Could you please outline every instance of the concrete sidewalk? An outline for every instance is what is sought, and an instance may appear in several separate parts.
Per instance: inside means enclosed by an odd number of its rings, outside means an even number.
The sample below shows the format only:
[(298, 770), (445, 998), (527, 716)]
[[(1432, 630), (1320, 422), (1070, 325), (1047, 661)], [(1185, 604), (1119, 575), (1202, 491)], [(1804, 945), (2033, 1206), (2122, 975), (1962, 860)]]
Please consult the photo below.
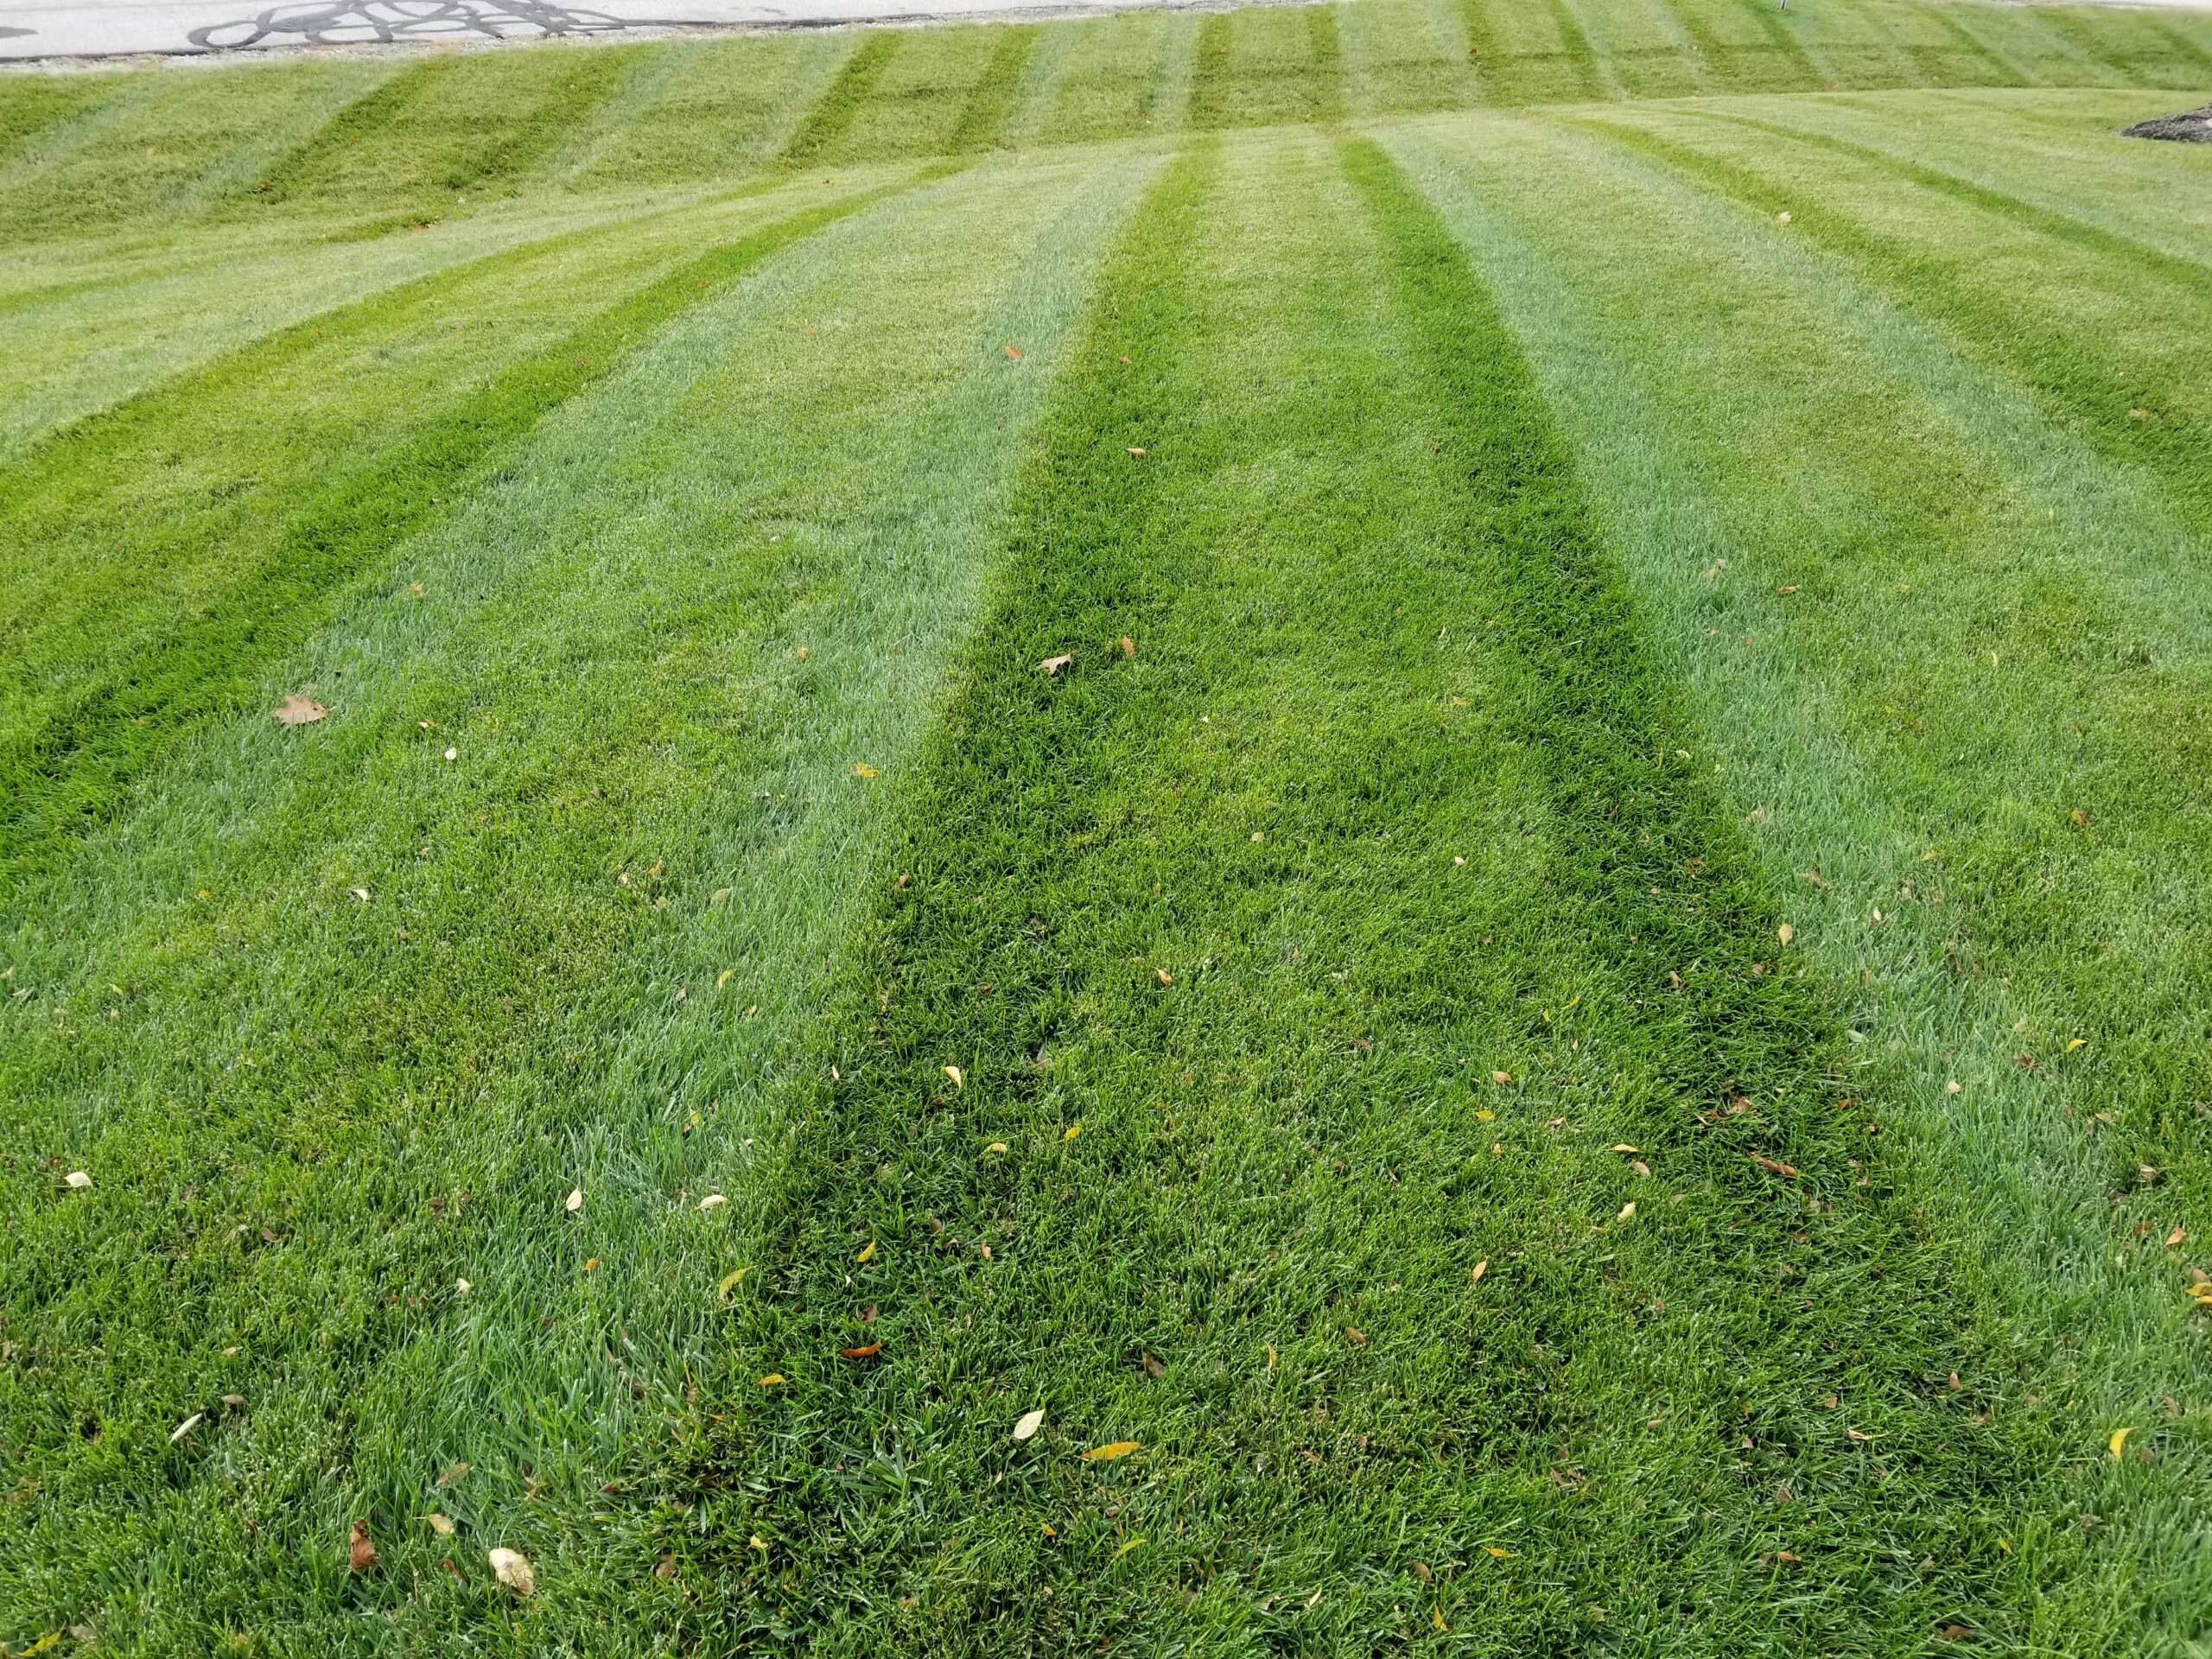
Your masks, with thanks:
[(550, 0), (301, 0), (271, 5), (268, 0), (0, 0), (0, 60), (149, 54), (203, 54), (248, 49), (378, 43), (491, 41), (731, 26), (805, 26), (879, 21), (912, 22), (991, 16), (1063, 16), (1175, 3), (1175, 0), (1113, 0), (1022, 5), (1016, 0), (594, 0), (571, 6)]

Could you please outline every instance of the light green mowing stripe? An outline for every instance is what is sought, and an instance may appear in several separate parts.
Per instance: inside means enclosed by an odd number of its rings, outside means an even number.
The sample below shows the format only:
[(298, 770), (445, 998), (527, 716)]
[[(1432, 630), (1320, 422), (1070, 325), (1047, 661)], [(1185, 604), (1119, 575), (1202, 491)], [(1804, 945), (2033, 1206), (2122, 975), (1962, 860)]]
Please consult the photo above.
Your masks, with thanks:
[(1910, 1651), (1951, 1615), (2008, 1632), (2026, 1623), (1987, 1517), (2018, 1516), (2012, 1449), (1944, 1387), (1954, 1311), (1828, 1069), (1841, 1046), (1816, 983), (1797, 979), (1651, 659), (1517, 355), (1454, 245), (1380, 156), (1288, 135), (1196, 151), (1161, 183), (1111, 264), (1020, 496), (1007, 565), (941, 735), (914, 773), (901, 836), (749, 1202), (728, 1356), (654, 1493), (686, 1623), (735, 1650), (957, 1654), (1089, 1649), (1381, 1651), (1457, 1630), (1479, 1651)]
[[(2177, 1217), (2207, 1213), (2193, 1132), (2170, 1117), (2120, 1027), (2084, 1025), (2081, 990), (2048, 955), (2003, 957), (1976, 899), (1975, 843), (2061, 826), (2088, 771), (2067, 734), (2068, 718), (2138, 721), (2106, 640), (2142, 636), (2199, 683), (2211, 639), (2192, 541), (2018, 389), (1976, 372), (1923, 325), (1786, 236), (1729, 229), (1730, 211), (1630, 163), (1610, 180), (1588, 152), (1535, 130), (1452, 139), (1433, 125), (1394, 140), (1494, 285), (1571, 436), (1605, 524), (1659, 631), (1687, 668), (1738, 811), (1757, 814), (1757, 836), (1806, 951), (1837, 983), (1867, 987), (1852, 1016), (1868, 1092), (1889, 1103), (1912, 1190), (1980, 1308), (1981, 1361), (1967, 1380), (2045, 1448), (2036, 1458), (2080, 1514), (2096, 1514), (2088, 1559), (2059, 1572), (2079, 1542), (2012, 1536), (2021, 1573), (2045, 1583), (2043, 1637), (2060, 1651), (2158, 1651), (2202, 1631), (2206, 1413), (2198, 1334), (2183, 1329), (2179, 1264), (2157, 1243)], [(2054, 880), (2089, 893), (2175, 974), (2202, 902), (2190, 899), (2167, 936), (2142, 908), (2177, 900), (2171, 890), (2130, 898), (2094, 865), (2023, 880), (2040, 898)], [(1933, 517), (1869, 527), (1872, 451), (1927, 477)], [(1707, 317), (1719, 306), (1745, 317), (1740, 342), (1718, 355), (1666, 315), (1675, 304)], [(1981, 597), (1986, 589), (2044, 607), (2068, 596), (2056, 651)], [(2161, 1461), (2113, 1469), (2102, 1443), (2118, 1425), (2150, 1437)], [(1866, 544), (1821, 580), (1822, 543), (1877, 535), (1897, 549), (1887, 572)], [(1942, 496), (1988, 500), (1988, 522), (1943, 522)], [(2188, 1195), (2141, 1188), (2133, 1168), (2170, 1163)], [(2153, 1009), (2185, 1009), (2193, 964), (2153, 994)], [(1862, 440), (1845, 398), (1892, 412)], [(2083, 1062), (2066, 1045), (2086, 1030), (2113, 1058)], [(1775, 342), (1833, 341), (1800, 367)], [(2200, 1039), (2157, 1018), (2152, 1027), (2192, 1050)], [(1919, 755), (1921, 715), (1945, 747)], [(1958, 683), (1941, 694), (1929, 683), (1940, 662)], [(1954, 475), (1961, 445), (1983, 475)], [(1799, 429), (1827, 435), (1827, 447), (1800, 448)], [(1628, 275), (1611, 235), (1643, 261)], [(2092, 963), (2082, 931), (2063, 947)], [(2114, 1205), (2115, 1176), (2137, 1196)]]
[[(101, 1168), (101, 1208), (59, 1202), (35, 1154), (8, 1160), (7, 1319), (19, 1362), (0, 1377), (8, 1442), (29, 1460), (0, 1531), (0, 1637), (92, 1621), (111, 1650), (207, 1652), (239, 1628), (284, 1651), (641, 1649), (631, 1621), (669, 1591), (650, 1574), (612, 1576), (591, 1532), (631, 1433), (650, 1441), (705, 1358), (728, 1226), (701, 1196), (742, 1190), (759, 1112), (882, 829), (882, 809), (975, 607), (998, 503), (1092, 258), (1152, 165), (1131, 154), (945, 183), (829, 228), (713, 298), (556, 416), (454, 519), (397, 550), (394, 569), (270, 685), (313, 684), (337, 707), (326, 726), (289, 737), (258, 715), (201, 741), (13, 918), (7, 956), (33, 999), (13, 1004), (4, 1074), (17, 1132)], [(494, 1542), (532, 1554), (542, 1595), (518, 1608), (483, 1565)], [(385, 1563), (373, 1582), (347, 1583), (343, 1541), (353, 1518), (370, 1524)], [(95, 1007), (119, 975), (131, 1009), (110, 1021)], [(175, 1422), (205, 1408), (205, 1425), (171, 1446)], [(460, 1523), (448, 1541), (421, 1520), (435, 1508)]]

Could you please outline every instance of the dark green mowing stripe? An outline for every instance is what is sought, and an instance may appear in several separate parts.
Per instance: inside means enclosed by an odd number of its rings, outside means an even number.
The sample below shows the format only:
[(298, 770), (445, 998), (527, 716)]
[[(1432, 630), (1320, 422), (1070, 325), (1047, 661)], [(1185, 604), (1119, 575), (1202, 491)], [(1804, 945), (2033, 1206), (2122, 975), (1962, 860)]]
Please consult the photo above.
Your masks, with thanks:
[[(1303, 1421), (1245, 1397), (1284, 1386), (1236, 1334), (1238, 1274), (1261, 1259), (1205, 1260), (1088, 1211), (1105, 1183), (1257, 1205), (1276, 1195), (1204, 1185), (1207, 1146), (1148, 1146), (1139, 1102), (1040, 1058), (1104, 1046), (1136, 1056), (1228, 1055), (1271, 1037), (1257, 992), (1224, 987), (1186, 1014), (1166, 997), (1123, 1007), (1118, 939), (1141, 949), (1147, 902), (1103, 867), (1147, 857), (1153, 833), (1117, 822), (1117, 765), (1161, 766), (1147, 696), (1181, 709), (1238, 678), (1237, 652), (1212, 622), (1211, 550), (1162, 481), (1239, 464), (1238, 442), (1187, 396), (1225, 343), (1185, 255), (1209, 204), (1205, 153), (1182, 159), (1139, 210), (1042, 425), (1035, 467), (1020, 490), (995, 604), (918, 781), (895, 886), (860, 932), (788, 1108), (791, 1151), (764, 1168), (728, 1372), (651, 1486), (706, 1627), (765, 1649), (802, 1646), (842, 1618), (867, 1619), (879, 1652), (1012, 1649), (1153, 1624), (1163, 1643), (1217, 1570), (1255, 1633), (1289, 1627), (1256, 1605), (1270, 1562), (1302, 1548), (1325, 1594), (1427, 1595), (1391, 1590), (1387, 1540), (1331, 1533), (1332, 1508), (1422, 1492), (1435, 1507), (1408, 1518), (1430, 1542), (1467, 1554), (1471, 1530), (1508, 1523), (1566, 1602), (1627, 1592), (1607, 1576), (1644, 1525), (1588, 1506), (1543, 1472), (1604, 1433), (1569, 1376), (1460, 1365), (1429, 1385), (1482, 1424), (1452, 1444), (1240, 1463)], [(1535, 695), (1509, 717), (1540, 775), (1548, 852), (1516, 933), (1489, 957), (1369, 992), (1358, 1014), (1379, 1057), (1472, 998), (1544, 1043), (1546, 982), (1500, 992), (1522, 958), (1554, 951), (1625, 991), (1605, 1016), (1640, 1080), (1607, 1109), (1680, 1182), (1719, 1194), (1728, 1219), (1662, 1260), (1693, 1294), (1713, 1294), (1739, 1360), (1672, 1408), (1713, 1425), (1693, 1491), (1668, 1486), (1646, 1499), (1693, 1548), (1790, 1525), (1840, 1563), (1785, 1584), (1745, 1577), (1763, 1631), (1854, 1635), (1902, 1652), (1952, 1608), (1990, 1629), (1988, 1563), (1960, 1563), (1959, 1518), (2018, 1493), (2013, 1449), (1945, 1397), (1961, 1317), (1893, 1194), (1855, 1188), (1851, 1154), (1876, 1161), (1857, 1115), (1835, 1112), (1841, 1033), (1821, 987), (1776, 971), (1774, 920), (1747, 850), (1684, 748), (1700, 747), (1639, 632), (1626, 582), (1596, 537), (1568, 459), (1509, 333), (1441, 224), (1376, 147), (1357, 141), (1344, 164), (1388, 250), (1395, 327), (1413, 365), (1406, 405), (1432, 412), (1439, 479), (1465, 514), (1455, 543), (1415, 554), (1427, 624), (1497, 621)], [(1123, 1310), (1048, 1306), (1053, 1252), (1087, 1287), (1131, 1251), (1174, 1317), (1157, 1339), (1193, 1367), (1233, 1349), (1251, 1374), (1222, 1376), (1216, 1424), (1241, 1442), (1163, 1448), (1159, 1471), (1090, 1480), (1075, 1458), (1017, 1465), (976, 1418), (1036, 1402), (990, 1385), (1064, 1341), (1088, 1354)], [(1302, 815), (1325, 833), (1274, 871), (1208, 871), (1165, 906), (1205, 910), (1274, 882), (1333, 885), (1392, 817), (1351, 734), (1315, 741)], [(1575, 1348), (1606, 1313), (1611, 1255), (1537, 1267), (1504, 1306), (1460, 1288), (1427, 1317), (1496, 1357)], [(1300, 1147), (1290, 1180), (1363, 1134), (1358, 1063), (1293, 1059), (1261, 1098)], [(1110, 1576), (1044, 1538), (1035, 1522), (1100, 1506), (1108, 1482), (1153, 1548)], [(1873, 1482), (1818, 1395), (1848, 1376), (1896, 1414), (1884, 1454), (1904, 1483)], [(1740, 1434), (1794, 1448), (1789, 1478), (1821, 1494), (1817, 1519), (1719, 1475)], [(1501, 1575), (1480, 1591), (1538, 1651), (1567, 1651), (1574, 1624), (1549, 1595), (1517, 1597)], [(1180, 696), (1117, 677), (1121, 629), (1187, 657)], [(1037, 1118), (1093, 1116), (1064, 1189), (1037, 1158)], [(1485, 748), (1430, 739), (1421, 774), (1446, 797), (1489, 764)], [(1669, 1629), (1715, 1617), (1694, 1575), (1637, 1591)], [(1028, 1260), (995, 1290), (971, 1243), (1001, 1216)], [(1179, 1517), (1222, 1542), (1166, 1583)], [(1283, 585), (1253, 602), (1346, 604), (1340, 566), (1325, 589)], [(1039, 675), (1037, 657), (1060, 644), (1084, 654), (1065, 686)], [(1395, 623), (1340, 662), (1339, 673), (1387, 662)], [(1306, 941), (1324, 961), (1357, 947), (1318, 918)], [(1436, 927), (1479, 925), (1446, 901)], [(1006, 1163), (985, 1143), (997, 1132), (1021, 1148)], [(1082, 1381), (1052, 1402), (1082, 1415)], [(1862, 1541), (1882, 1566), (1840, 1564)]]
[(994, 147), (1043, 36), (1040, 25), (1010, 25), (1000, 30), (992, 54), (957, 120), (944, 149), (949, 155), (970, 154)]
[[(297, 645), (329, 612), (344, 584), (451, 507), (481, 467), (566, 401), (609, 375), (632, 350), (729, 282), (809, 235), (959, 167), (948, 162), (906, 180), (808, 209), (700, 255), (501, 375), (460, 404), (415, 428), (403, 447), (338, 480), (294, 512), (275, 558), (244, 582), (253, 603), (226, 603), (152, 642), (110, 678), (90, 685), (26, 746), (0, 759), (0, 870), (17, 877), (65, 851), (73, 837), (113, 814), (133, 780), (191, 730), (245, 708), (272, 663)], [(287, 344), (298, 350), (306, 330), (294, 329)]]
[(1583, 94), (1591, 100), (1603, 99), (1609, 95), (1594, 45), (1567, 0), (1547, 0), (1548, 9), (1560, 37), (1562, 51), (1573, 67)]
[(779, 154), (779, 162), (787, 166), (804, 167), (822, 159), (846, 134), (874, 93), (899, 48), (899, 37), (893, 31), (875, 31), (867, 34), (810, 110)]
[(2127, 264), (2145, 266), (2178, 285), (2199, 289), (2212, 301), (2212, 267), (1942, 168), (1918, 162), (1892, 152), (1822, 131), (1719, 110), (1690, 108), (1681, 111), (1695, 118), (1734, 124), (1862, 162), (1908, 181), (1920, 188), (1967, 203), (2039, 233)]
[[(2212, 416), (2191, 404), (2173, 405), (2113, 359), (2101, 336), (2069, 332), (2063, 321), (2029, 313), (2003, 296), (1980, 291), (1955, 269), (1811, 197), (1804, 182), (1775, 183), (1751, 169), (1642, 128), (1592, 118), (1572, 118), (1571, 124), (1726, 197), (1764, 219), (1785, 199), (1791, 204), (1793, 233), (1869, 274), (1902, 309), (1939, 323), (1986, 363), (2026, 388), (2106, 457), (2147, 474), (2183, 524), (2199, 535), (2212, 533), (2212, 472), (2202, 464)], [(1985, 203), (1962, 188), (1948, 193), (2058, 239), (2169, 277), (2167, 257), (2061, 217), (2051, 223), (2029, 204)], [(2204, 278), (2191, 266), (2183, 282), (2201, 293)], [(2133, 419), (2127, 411), (2141, 406), (2151, 413)]]

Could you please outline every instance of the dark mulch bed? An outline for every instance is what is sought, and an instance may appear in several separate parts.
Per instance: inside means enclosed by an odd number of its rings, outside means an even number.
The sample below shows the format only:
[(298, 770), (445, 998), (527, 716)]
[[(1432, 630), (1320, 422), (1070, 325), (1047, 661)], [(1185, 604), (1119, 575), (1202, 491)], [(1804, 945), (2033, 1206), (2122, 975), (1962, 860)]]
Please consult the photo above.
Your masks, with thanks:
[(2212, 143), (2212, 104), (2199, 109), (2145, 121), (2123, 130), (2123, 136), (2186, 142)]

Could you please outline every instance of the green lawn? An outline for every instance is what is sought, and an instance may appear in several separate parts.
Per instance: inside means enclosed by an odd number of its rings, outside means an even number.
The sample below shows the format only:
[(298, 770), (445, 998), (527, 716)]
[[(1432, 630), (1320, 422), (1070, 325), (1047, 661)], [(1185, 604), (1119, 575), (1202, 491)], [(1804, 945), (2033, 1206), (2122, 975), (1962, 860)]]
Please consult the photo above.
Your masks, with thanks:
[[(0, 1653), (2198, 1655), (2212, 1648), (2212, 1357), (2192, 1287), (2212, 1264), (2212, 149), (2121, 139), (2118, 127), (2212, 99), (2212, 13), (1881, 0), (1353, 0), (1344, 5), (0, 77)], [(535, 1564), (527, 1597), (493, 1579), (494, 1547)]]

